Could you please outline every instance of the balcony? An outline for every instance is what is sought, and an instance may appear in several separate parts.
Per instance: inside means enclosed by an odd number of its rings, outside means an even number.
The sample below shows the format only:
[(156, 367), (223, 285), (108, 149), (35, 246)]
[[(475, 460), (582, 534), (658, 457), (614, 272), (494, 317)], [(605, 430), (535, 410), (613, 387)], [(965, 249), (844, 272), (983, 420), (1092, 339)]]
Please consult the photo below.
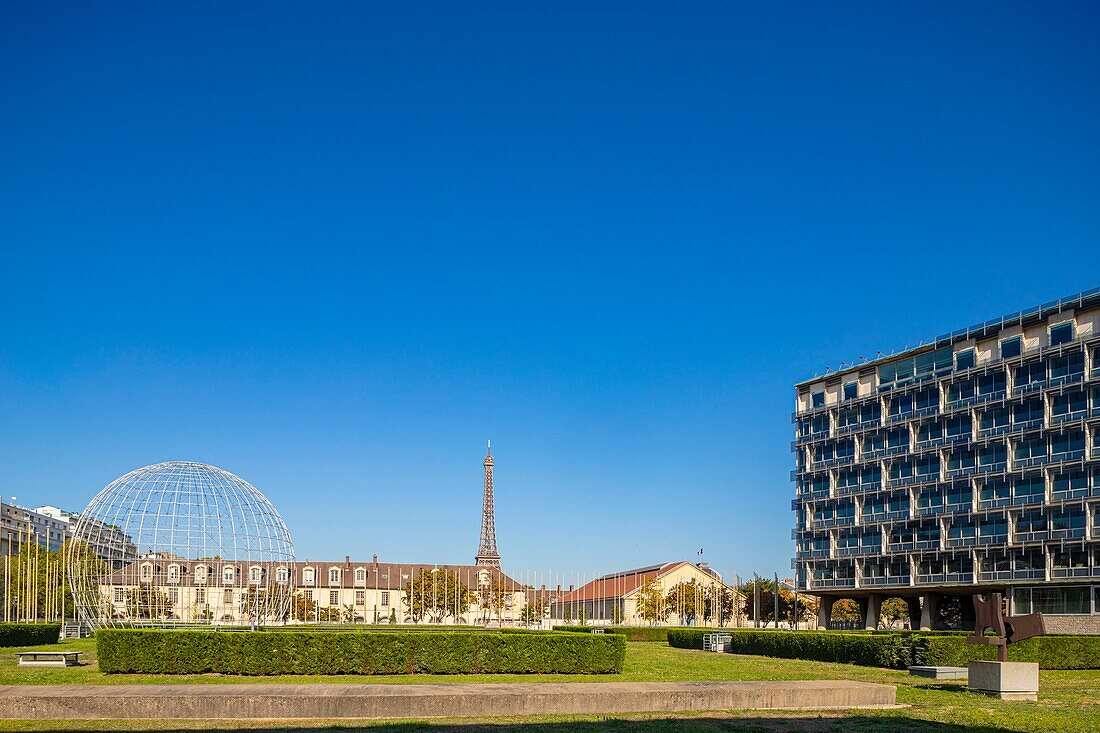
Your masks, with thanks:
[(979, 428), (979, 436), (982, 438), (994, 437), (1003, 435), (1008, 433), (1011, 429), (1010, 425), (998, 425), (985, 428)]
[(815, 559), (828, 558), (830, 554), (830, 550), (827, 548), (817, 548), (813, 549), (796, 551), (796, 559)]
[(865, 576), (861, 581), (861, 586), (872, 587), (895, 586), (908, 586), (912, 579), (907, 575), (902, 576), (870, 577)]
[(945, 473), (945, 478), (950, 480), (951, 479), (969, 476), (978, 472), (975, 466), (971, 465), (952, 469), (947, 469)]
[(888, 487), (894, 488), (895, 487), (907, 486), (917, 482), (918, 481), (918, 477), (914, 475), (910, 475), (906, 476), (902, 476), (889, 478), (887, 482)]
[(973, 547), (978, 544), (977, 537), (973, 536), (963, 537), (948, 538), (946, 541), (946, 548), (962, 548)]
[(1082, 499), (1100, 497), (1100, 483), (1097, 486), (1076, 488), (1062, 491), (1052, 491), (1051, 496), (1051, 502), (1066, 501), (1076, 499)]
[(1088, 416), (1088, 410), (1084, 409), (1057, 415), (1052, 414), (1050, 418), (1051, 425), (1057, 425), (1078, 420), (1085, 420)]
[(1045, 541), (1049, 539), (1049, 531), (1044, 529), (1039, 531), (1014, 532), (1012, 536), (1014, 543), (1025, 543)]
[(1008, 543), (1008, 534), (999, 534), (997, 535), (986, 535), (977, 537), (975, 545), (979, 546), (998, 545), (1004, 545)]
[(827, 528), (830, 527), (837, 527), (854, 526), (854, 516), (839, 516), (823, 519), (814, 519), (813, 523), (815, 527)]
[(1057, 377), (1052, 377), (1047, 381), (1046, 385), (1052, 387), (1079, 382), (1083, 381), (1084, 377), (1084, 371), (1062, 375)]
[(1050, 529), (1048, 540), (1078, 539), (1086, 537), (1086, 532), (1085, 527), (1068, 528)]
[(903, 510), (899, 509), (900, 510), (887, 511), (885, 517), (885, 521), (889, 521), (901, 519), (906, 519), (910, 517), (910, 510), (907, 508)]
[(1054, 578), (1066, 578), (1091, 577), (1094, 573), (1100, 575), (1100, 568), (1079, 567), (1065, 568), (1058, 568), (1056, 567), (1051, 569), (1051, 576)]
[(1026, 394), (1038, 391), (1047, 386), (1046, 380), (1038, 380), (1023, 384), (1013, 385), (1013, 395), (1019, 395)]
[(1019, 469), (1043, 465), (1050, 461), (1050, 457), (1045, 454), (1026, 457), (1028, 458), (1013, 458), (1013, 467)]
[(933, 539), (919, 540), (913, 543), (915, 550), (937, 550), (941, 549), (941, 542), (939, 538)]
[(949, 513), (951, 513), (945, 505), (934, 505), (932, 506), (918, 507), (916, 513), (917, 516), (937, 516)]
[(1051, 453), (1048, 458), (1048, 461), (1052, 463), (1057, 462), (1063, 462), (1080, 460), (1085, 457), (1085, 450), (1083, 447), (1079, 449), (1066, 451), (1055, 453)]
[(976, 473), (982, 474), (987, 473), (1001, 473), (1007, 471), (1008, 467), (1007, 460), (997, 462), (978, 465)]
[(980, 571), (978, 574), (980, 582), (993, 582), (1014, 580), (1013, 571), (1009, 570), (1000, 570), (996, 571)]
[(855, 577), (852, 578), (813, 579), (811, 582), (811, 588), (816, 589), (841, 588), (855, 588)]
[[(909, 552), (916, 549), (916, 542), (905, 542), (903, 543), (888, 544), (886, 554), (896, 554)], [(938, 540), (936, 544), (938, 548)]]
[(1007, 389), (1001, 389), (977, 395), (975, 398), (975, 403), (981, 403), (990, 402), (1007, 398)]

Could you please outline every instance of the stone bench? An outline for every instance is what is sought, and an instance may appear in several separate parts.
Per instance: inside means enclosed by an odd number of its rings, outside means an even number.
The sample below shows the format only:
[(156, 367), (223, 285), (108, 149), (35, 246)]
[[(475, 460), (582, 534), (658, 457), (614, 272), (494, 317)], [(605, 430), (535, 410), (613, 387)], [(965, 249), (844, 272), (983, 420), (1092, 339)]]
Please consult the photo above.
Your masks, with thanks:
[(75, 666), (79, 664), (80, 651), (26, 651), (16, 653), (19, 666)]
[(951, 679), (968, 680), (968, 669), (964, 667), (936, 666), (925, 666), (915, 665), (908, 668), (911, 675), (935, 679)]

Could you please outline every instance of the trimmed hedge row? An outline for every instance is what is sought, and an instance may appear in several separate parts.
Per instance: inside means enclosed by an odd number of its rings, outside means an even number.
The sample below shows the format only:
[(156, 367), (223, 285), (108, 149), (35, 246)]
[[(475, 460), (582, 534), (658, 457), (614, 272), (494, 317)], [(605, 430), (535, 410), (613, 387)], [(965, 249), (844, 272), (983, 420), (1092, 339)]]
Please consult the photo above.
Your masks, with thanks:
[[(867, 666), (894, 668), (904, 668), (912, 663), (911, 646), (902, 642), (901, 637), (893, 636), (828, 632), (798, 632), (738, 630), (730, 634), (732, 653), (819, 661), (851, 663)], [(702, 649), (705, 630), (669, 630), (669, 645), (680, 648)]]
[[(966, 634), (906, 632), (877, 634), (804, 631), (798, 632), (731, 630), (731, 651), (735, 653), (902, 669), (914, 664), (942, 666), (965, 666), (969, 660), (997, 658), (996, 646), (969, 644)], [(1009, 648), (1009, 660), (1035, 662), (1045, 669), (1100, 669), (1100, 636), (1059, 636), (1049, 635), (1026, 640)], [(668, 630), (669, 645), (681, 648), (702, 649), (703, 634), (709, 630), (678, 630)]]
[(420, 633), (328, 632), (223, 632), (178, 630), (101, 629), (96, 634), (97, 655), (100, 671), (111, 673), (279, 675), (284, 674), (472, 674), (533, 673), (600, 674), (621, 672), (626, 652), (625, 639), (617, 635), (592, 635), (540, 632), (498, 634), (487, 632)]
[(36, 646), (57, 643), (60, 637), (61, 623), (0, 623), (0, 647), (27, 646)]
[(683, 630), (698, 631), (702, 633), (719, 632), (733, 632), (742, 630), (734, 628), (682, 627), (647, 627), (609, 626), (603, 627), (582, 625), (554, 625), (553, 631), (566, 631), (586, 633), (590, 633), (597, 628), (603, 628), (605, 633), (622, 635), (626, 637), (628, 641), (657, 642), (667, 642), (669, 632), (675, 630)]

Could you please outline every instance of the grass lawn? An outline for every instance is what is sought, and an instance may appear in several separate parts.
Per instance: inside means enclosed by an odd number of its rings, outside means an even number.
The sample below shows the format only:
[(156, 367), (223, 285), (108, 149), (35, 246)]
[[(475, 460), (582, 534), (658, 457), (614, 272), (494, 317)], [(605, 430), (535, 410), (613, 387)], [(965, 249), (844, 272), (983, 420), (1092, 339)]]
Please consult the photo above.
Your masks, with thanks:
[(226, 730), (353, 730), (357, 728), (398, 733), (421, 731), (464, 733), (517, 730), (532, 733), (594, 733), (605, 730), (669, 732), (690, 731), (866, 731), (870, 733), (890, 733), (935, 731), (971, 733), (999, 730), (1024, 731), (1100, 731), (1100, 671), (1043, 671), (1039, 703), (1004, 702), (969, 693), (960, 682), (927, 680), (896, 671), (838, 664), (709, 653), (671, 648), (661, 643), (630, 642), (623, 674), (587, 676), (555, 675), (536, 676), (518, 675), (263, 677), (108, 675), (99, 672), (94, 660), (94, 641), (78, 640), (39, 648), (84, 650), (89, 663), (77, 668), (17, 668), (12, 650), (0, 650), (0, 685), (67, 683), (76, 684), (274, 682), (351, 682), (397, 684), (419, 683), (585, 681), (700, 681), (848, 679), (897, 685), (899, 703), (908, 707), (899, 710), (828, 713), (754, 712), (663, 716), (643, 716), (505, 719), (477, 722), (442, 721), (387, 724), (320, 721), (251, 723), (205, 721), (171, 723), (87, 721), (41, 722), (0, 721), (2, 730), (174, 730), (219, 728)]

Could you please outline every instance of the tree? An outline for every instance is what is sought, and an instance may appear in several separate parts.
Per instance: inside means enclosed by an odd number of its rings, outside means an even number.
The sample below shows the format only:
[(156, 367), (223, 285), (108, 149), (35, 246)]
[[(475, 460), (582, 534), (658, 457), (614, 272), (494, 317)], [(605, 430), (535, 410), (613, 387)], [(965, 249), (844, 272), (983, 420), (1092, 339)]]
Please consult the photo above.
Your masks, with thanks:
[(392, 625), (397, 623), (397, 617), (395, 608), (391, 608), (389, 619), (389, 623)]
[(333, 623), (341, 621), (341, 610), (339, 606), (329, 606), (327, 607), (319, 608), (317, 613), (319, 621)]
[(477, 594), (478, 606), (486, 611), (486, 617), (491, 618), (494, 612), (499, 622), (508, 601), (511, 597), (512, 592), (502, 578), (498, 580), (480, 588)]
[(307, 597), (304, 593), (300, 592), (294, 595), (292, 601), (292, 619), (305, 622), (317, 620), (317, 602)]
[[(758, 618), (762, 623), (766, 627), (768, 623), (776, 621), (775, 616), (775, 585), (774, 581), (761, 578), (742, 585), (741, 590), (743, 598), (744, 613), (748, 619), (754, 621)], [(757, 615), (756, 603), (757, 589), (759, 589), (760, 604), (759, 617)], [(780, 612), (782, 618), (783, 612), (781, 607)]]
[(692, 578), (685, 581), (681, 581), (670, 588), (665, 597), (666, 615), (676, 615), (681, 623), (685, 625), (694, 625), (697, 616), (703, 615), (706, 590)]
[(610, 613), (611, 617), (611, 623), (616, 625), (622, 623), (624, 619), (624, 613), (621, 602), (617, 599), (613, 603)]
[(540, 624), (545, 616), (547, 606), (545, 598), (535, 594), (524, 606), (521, 617), (524, 624), (529, 625)]
[(356, 619), (356, 610), (354, 606), (355, 605), (345, 604), (340, 611), (340, 621), (344, 623), (354, 623)]
[(802, 595), (797, 595), (797, 619), (795, 615), (795, 594), (784, 589), (781, 593), (781, 597), (786, 597), (786, 608), (783, 612), (784, 617), (790, 625), (792, 629), (796, 628), (798, 622), (808, 622), (814, 620), (817, 614), (818, 606), (818, 600), (812, 596)]
[(719, 626), (725, 626), (733, 617), (736, 611), (736, 593), (724, 585), (712, 585), (707, 589), (704, 599), (704, 611), (703, 615), (705, 620), (716, 619)]
[(880, 618), (887, 627), (893, 629), (902, 627), (905, 621), (909, 619), (909, 609), (908, 604), (904, 599), (895, 597), (888, 599), (881, 604), (880, 613)]
[(403, 593), (404, 604), (409, 610), (409, 615), (414, 622), (419, 623), (421, 619), (427, 618), (430, 623), (441, 623), (450, 616), (457, 618), (469, 608), (471, 600), (471, 590), (460, 581), (458, 574), (436, 569), (430, 570), (422, 568), (417, 575), (406, 583)]
[(859, 605), (855, 600), (848, 598), (836, 600), (832, 607), (830, 616), (831, 620), (849, 622), (858, 622), (862, 616)]
[(637, 591), (636, 606), (636, 614), (651, 625), (655, 625), (667, 617), (665, 597), (661, 590), (661, 585), (655, 577), (645, 584)]
[(131, 619), (144, 620), (163, 619), (171, 616), (173, 605), (166, 594), (154, 588), (147, 586), (141, 586), (135, 589), (126, 589), (125, 594), (125, 606), (127, 616)]

